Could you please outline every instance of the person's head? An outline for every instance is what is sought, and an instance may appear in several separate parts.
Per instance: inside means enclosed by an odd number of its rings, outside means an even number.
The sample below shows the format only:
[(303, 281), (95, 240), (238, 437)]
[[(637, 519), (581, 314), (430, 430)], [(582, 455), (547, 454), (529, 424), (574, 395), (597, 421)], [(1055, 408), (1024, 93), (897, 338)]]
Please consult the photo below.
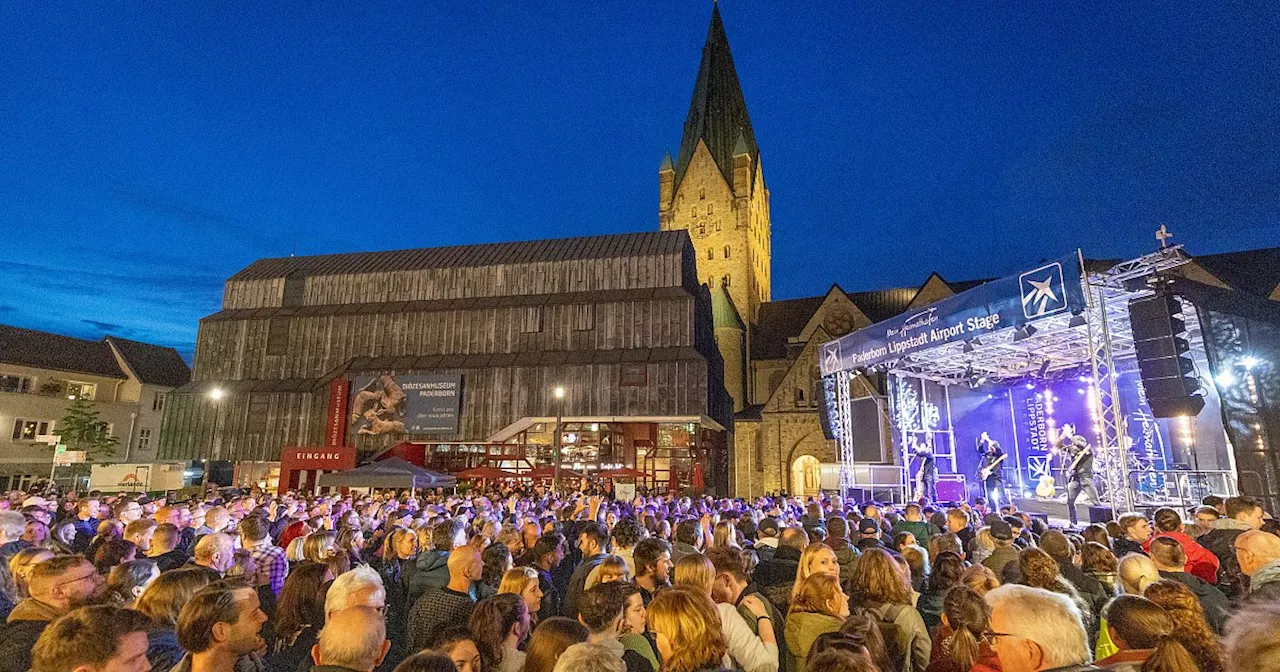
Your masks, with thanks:
[(195, 568), (181, 568), (161, 573), (143, 592), (133, 608), (145, 615), (154, 623), (161, 626), (175, 626), (182, 608), (199, 591), (209, 584), (209, 573)]
[(479, 647), (474, 637), (465, 626), (455, 626), (441, 630), (430, 643), (430, 650), (440, 655), (447, 657), (456, 668), (456, 672), (481, 672), (484, 668), (483, 662)]
[(619, 520), (614, 526), (612, 532), (613, 542), (616, 549), (631, 549), (635, 547), (644, 536), (644, 529), (634, 517), (627, 517)]
[(1029, 548), (1021, 551), (1018, 558), (1018, 565), (1023, 584), (1030, 586), (1053, 590), (1063, 582), (1058, 564), (1048, 553), (1039, 548)]
[(647, 623), (655, 638), (659, 654), (664, 663), (663, 672), (693, 672), (709, 667), (718, 667), (727, 649), (727, 644), (716, 607), (706, 594), (692, 590), (676, 588), (656, 594), (647, 611)]
[(991, 647), (998, 654), (1004, 672), (1031, 672), (1088, 663), (1091, 657), (1081, 614), (1073, 600), (1065, 595), (1038, 588), (1009, 584), (991, 591), (984, 597), (991, 609), (990, 621)]
[(778, 520), (771, 515), (762, 519), (759, 524), (757, 530), (760, 538), (768, 538), (777, 537), (780, 529)]
[(947, 591), (943, 601), (942, 620), (952, 632), (949, 648), (951, 659), (962, 669), (969, 669), (977, 662), (979, 654), (979, 645), (989, 627), (990, 609), (985, 600), (983, 595), (961, 584)]
[(1252, 577), (1256, 571), (1265, 565), (1280, 559), (1280, 538), (1273, 534), (1254, 529), (1243, 533), (1236, 537), (1234, 544), (1237, 559), (1243, 573)]
[(336, 533), (329, 530), (319, 530), (306, 536), (303, 545), (303, 556), (305, 560), (316, 563), (324, 563), (335, 554)]
[(686, 544), (697, 549), (701, 549), (703, 538), (702, 528), (698, 520), (692, 519), (686, 519), (678, 523), (675, 530), (675, 542)]
[(96, 498), (81, 499), (77, 503), (77, 517), (81, 520), (97, 519), (100, 515), (100, 500)]
[(869, 614), (864, 612), (858, 612), (850, 615), (839, 628), (838, 634), (848, 639), (849, 643), (861, 647), (868, 655), (876, 670), (889, 670), (894, 669), (891, 663), (885, 641), (878, 621)]
[(901, 549), (901, 556), (908, 566), (910, 571), (910, 576), (913, 582), (922, 582), (926, 579), (930, 572), (930, 568), (927, 553), (921, 546), (912, 544), (906, 546)]
[(141, 551), (145, 552), (149, 550), (151, 545), (153, 536), (157, 525), (154, 520), (147, 518), (139, 518), (129, 523), (124, 530), (124, 539), (134, 544)]
[(1158, 571), (1177, 572), (1184, 572), (1187, 561), (1187, 556), (1185, 550), (1177, 540), (1169, 537), (1157, 537), (1152, 540), (1149, 550), (1150, 556)]
[(238, 657), (258, 650), (263, 642), (259, 631), (268, 618), (261, 610), (257, 591), (246, 584), (229, 581), (221, 581), (210, 585), (196, 593), (180, 612), (176, 629), (179, 644), (189, 653), (196, 655), (217, 651)]
[[(577, 621), (559, 616), (546, 619), (538, 624), (531, 635), (526, 651), (525, 667), (522, 672), (552, 672), (558, 659), (571, 645), (588, 641), (589, 629)], [(464, 672), (460, 666), (459, 672)], [(473, 672), (479, 672), (477, 667)]]
[(738, 530), (733, 521), (728, 519), (717, 522), (714, 527), (712, 542), (708, 547), (738, 546)]
[(615, 582), (598, 585), (584, 592), (579, 603), (579, 619), (589, 630), (594, 638), (605, 639), (616, 638), (622, 635), (625, 609), (629, 592), (622, 583)]
[(712, 599), (718, 603), (733, 603), (750, 581), (746, 571), (747, 558), (745, 552), (740, 549), (729, 547), (719, 547), (708, 550), (707, 559), (712, 563), (715, 573), (712, 590)]
[(802, 528), (794, 527), (785, 528), (780, 534), (779, 539), (779, 546), (792, 548), (798, 551), (802, 552), (806, 546), (810, 544), (808, 535)]
[(693, 553), (682, 557), (675, 563), (674, 582), (675, 587), (693, 589), (710, 596), (715, 576), (714, 567), (707, 557), (699, 553)]
[(970, 523), (969, 516), (963, 509), (957, 508), (951, 508), (946, 511), (947, 531), (953, 533), (958, 533), (968, 527)]
[(840, 565), (833, 550), (824, 543), (815, 543), (806, 546), (802, 553), (797, 572), (797, 580), (816, 573), (826, 573), (838, 577), (840, 572)]
[(76, 608), (97, 603), (104, 596), (106, 587), (105, 580), (92, 564), (81, 556), (57, 556), (36, 565), (31, 570), (29, 587), (31, 596), (65, 613)]
[(123, 539), (112, 538), (105, 541), (98, 548), (93, 559), (94, 564), (101, 573), (107, 574), (116, 566), (124, 562), (128, 562), (137, 559), (138, 549), (134, 543)]
[(1147, 586), (1143, 596), (1164, 610), (1172, 622), (1175, 635), (1199, 662), (1202, 669), (1223, 669), (1222, 650), (1216, 635), (1207, 624), (1203, 608), (1199, 599), (1185, 583), (1169, 579), (1162, 579)]
[(1261, 529), (1265, 518), (1263, 509), (1260, 503), (1252, 497), (1244, 496), (1226, 498), (1225, 503), (1226, 517), (1245, 523), (1255, 530)]
[(329, 574), (329, 569), (326, 565), (313, 563), (302, 563), (291, 571), (285, 581), (276, 606), (274, 627), (277, 636), (290, 636), (306, 626), (318, 627), (325, 623), (325, 604)]
[(839, 577), (823, 573), (813, 574), (803, 579), (797, 579), (790, 606), (790, 613), (819, 613), (841, 619), (849, 617), (849, 600), (840, 585)]
[(646, 607), (639, 589), (634, 583), (617, 583), (624, 600), (623, 620), (621, 627), (621, 634), (641, 634), (646, 632)]
[(911, 605), (911, 588), (904, 573), (900, 570), (895, 559), (883, 549), (873, 548), (864, 552), (856, 565), (849, 584), (853, 597), (860, 602), (868, 602)]
[(242, 547), (246, 548), (250, 548), (268, 540), (270, 535), (269, 525), (265, 519), (259, 516), (248, 516), (239, 523), (238, 529)]
[(211, 533), (203, 537), (196, 543), (193, 555), (195, 564), (211, 569), (221, 574), (226, 572), (234, 564), (234, 544), (231, 537), (222, 533)]
[(176, 526), (170, 523), (164, 523), (156, 526), (152, 535), (150, 542), (150, 548), (148, 552), (148, 557), (155, 557), (172, 551), (177, 547), (181, 540), (181, 532)]
[(451, 582), (460, 583), (464, 581), (478, 581), (482, 579), (484, 569), (481, 552), (469, 544), (465, 544), (454, 549), (449, 555), (447, 565)]
[(589, 589), (599, 584), (630, 580), (630, 571), (626, 560), (620, 556), (610, 554), (589, 574), (585, 588)]
[(143, 510), (141, 505), (135, 501), (126, 499), (120, 501), (115, 505), (114, 514), (115, 518), (125, 525), (139, 519), (143, 515)]
[(609, 536), (607, 530), (602, 524), (592, 521), (583, 525), (580, 530), (577, 541), (578, 547), (585, 558), (603, 553)]
[(108, 576), (106, 592), (117, 606), (131, 607), (142, 594), (159, 575), (160, 571), (154, 562), (145, 559), (122, 563), (114, 568)]
[(935, 558), (928, 582), (928, 589), (931, 594), (942, 595), (950, 588), (959, 584), (965, 568), (963, 559), (956, 553), (952, 551), (944, 551)]
[(1230, 672), (1280, 672), (1280, 603), (1267, 601), (1246, 606), (1227, 622), (1225, 644)]
[(537, 571), (528, 567), (518, 567), (509, 570), (504, 574), (498, 589), (499, 594), (514, 594), (521, 597), (530, 613), (535, 613), (539, 611), (544, 594), (540, 587)]
[(1106, 525), (1094, 523), (1086, 527), (1082, 535), (1085, 541), (1097, 543), (1103, 546), (1110, 551), (1112, 547), (1110, 534)]
[(467, 540), (464, 522), (459, 518), (449, 518), (436, 525), (431, 531), (431, 542), (434, 551), (448, 552), (459, 546), (466, 544)]
[[(395, 667), (393, 672), (463, 672), (463, 666), (458, 665), (447, 655), (429, 650), (424, 650), (408, 657)], [(465, 672), (474, 672), (469, 667)]]
[(1118, 561), (1109, 546), (1093, 541), (1086, 541), (1081, 550), (1081, 570), (1089, 574), (1115, 574), (1118, 570)]
[(1221, 518), (1221, 514), (1217, 508), (1210, 506), (1201, 506), (1196, 508), (1194, 518), (1196, 523), (1204, 527), (1210, 527)]
[(554, 568), (563, 561), (566, 553), (566, 541), (563, 535), (557, 532), (551, 532), (543, 535), (536, 540), (531, 551), (536, 563), (545, 569)]
[(324, 602), (326, 616), (345, 609), (358, 606), (365, 606), (376, 609), (384, 609), (386, 605), (386, 592), (380, 574), (366, 565), (361, 565), (336, 577), (330, 586)]
[(229, 513), (225, 507), (220, 506), (216, 506), (207, 510), (204, 518), (205, 526), (214, 532), (221, 532), (225, 531), (232, 521)]
[(481, 554), (483, 566), (482, 573), (482, 581), (497, 589), (503, 576), (513, 565), (513, 560), (510, 552), (506, 545), (494, 543), (485, 547)]
[(1134, 595), (1120, 595), (1107, 603), (1100, 616), (1106, 621), (1110, 640), (1121, 650), (1153, 650), (1144, 665), (1144, 669), (1169, 670), (1199, 670), (1197, 662), (1175, 635), (1175, 624), (1166, 610), (1148, 599)]
[(52, 622), (40, 635), (31, 651), (31, 672), (147, 672), (152, 668), (147, 656), (148, 643), (147, 630), (150, 624), (143, 615), (131, 610), (106, 605), (80, 608)]
[(1183, 522), (1181, 517), (1175, 509), (1167, 507), (1161, 507), (1155, 511), (1152, 518), (1154, 531), (1158, 533), (1179, 532), (1183, 532)]
[(1014, 533), (1012, 526), (1005, 519), (993, 519), (988, 526), (991, 536), (997, 547), (1007, 547), (1013, 545)]
[(1066, 535), (1057, 530), (1050, 530), (1041, 535), (1038, 547), (1055, 560), (1061, 562), (1070, 562), (1074, 554), (1072, 546)]
[(865, 518), (859, 521), (858, 530), (861, 539), (876, 539), (880, 538), (882, 531), (879, 521), (873, 518)]
[(980, 564), (967, 567), (961, 574), (959, 583), (984, 596), (1002, 584), (992, 569)]
[[(956, 534), (948, 532), (939, 534), (934, 535), (927, 541), (927, 548), (929, 557), (936, 558), (945, 552), (953, 552), (958, 555), (962, 559), (966, 558), (962, 543)], [(992, 543), (990, 548), (994, 548), (994, 543)]]
[(25, 598), (30, 596), (29, 588), (31, 572), (36, 565), (53, 558), (55, 554), (50, 550), (42, 548), (26, 548), (15, 554), (9, 561), (8, 566), (19, 598)]
[(638, 543), (633, 553), (633, 559), (635, 566), (636, 576), (650, 578), (659, 584), (666, 584), (672, 567), (670, 552), (670, 546), (666, 541), (656, 538), (647, 538)]
[(325, 623), (311, 652), (313, 662), (318, 666), (334, 666), (362, 672), (371, 672), (380, 664), (390, 649), (391, 643), (386, 637), (385, 620), (380, 611), (367, 607), (355, 607), (338, 612)]
[(74, 520), (69, 519), (65, 519), (54, 524), (51, 531), (51, 538), (63, 547), (70, 547), (74, 540), (77, 533)]
[(531, 628), (530, 613), (524, 602), (519, 596), (508, 594), (498, 594), (480, 601), (475, 607), (469, 619), (469, 628), (475, 639), (487, 668), (497, 669), (503, 658), (504, 650), (507, 645), (514, 646), (521, 644), (528, 635)]
[(1118, 519), (1124, 538), (1139, 543), (1145, 543), (1152, 535), (1152, 530), (1149, 522), (1143, 514), (1137, 513), (1128, 513), (1123, 515)]
[(1117, 571), (1122, 593), (1142, 595), (1148, 585), (1160, 579), (1158, 571), (1150, 557), (1137, 553), (1132, 553), (1120, 559), (1117, 566)]

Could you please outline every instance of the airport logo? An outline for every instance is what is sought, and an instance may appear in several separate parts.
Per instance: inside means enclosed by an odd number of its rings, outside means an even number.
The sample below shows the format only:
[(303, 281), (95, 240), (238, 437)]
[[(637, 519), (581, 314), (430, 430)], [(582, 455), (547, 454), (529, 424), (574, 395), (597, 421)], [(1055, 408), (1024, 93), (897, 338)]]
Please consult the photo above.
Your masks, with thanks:
[(1061, 263), (1054, 262), (1020, 275), (1019, 281), (1023, 311), (1026, 318), (1033, 319), (1051, 315), (1068, 310), (1066, 290)]
[(839, 347), (838, 342), (831, 342), (823, 345), (823, 363), (824, 373), (833, 373), (840, 370)]

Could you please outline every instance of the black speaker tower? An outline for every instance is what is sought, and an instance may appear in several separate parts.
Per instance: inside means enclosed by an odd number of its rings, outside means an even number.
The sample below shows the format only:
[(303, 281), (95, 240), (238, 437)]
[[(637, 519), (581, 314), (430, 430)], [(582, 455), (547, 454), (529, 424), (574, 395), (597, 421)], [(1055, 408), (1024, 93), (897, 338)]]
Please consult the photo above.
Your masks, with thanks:
[(1140, 375), (1152, 413), (1157, 418), (1196, 416), (1204, 406), (1199, 379), (1189, 352), (1190, 348), (1179, 300), (1171, 294), (1159, 293), (1154, 296), (1130, 301), (1128, 306)]

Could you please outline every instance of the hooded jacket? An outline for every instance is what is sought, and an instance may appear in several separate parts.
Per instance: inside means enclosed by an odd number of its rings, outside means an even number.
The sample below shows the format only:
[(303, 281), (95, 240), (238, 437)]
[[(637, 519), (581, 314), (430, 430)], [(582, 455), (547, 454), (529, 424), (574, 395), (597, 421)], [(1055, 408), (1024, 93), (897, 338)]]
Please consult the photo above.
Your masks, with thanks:
[(443, 551), (431, 550), (418, 555), (416, 562), (416, 569), (409, 578), (408, 584), (408, 597), (410, 606), (414, 603), (428, 590), (432, 588), (442, 588), (449, 583), (448, 561), (449, 553)]
[(817, 638), (824, 633), (838, 631), (842, 623), (841, 619), (826, 614), (814, 613), (793, 613), (788, 616), (784, 630), (785, 642), (795, 662), (793, 668), (794, 672), (806, 672), (805, 661), (809, 652)]
[(1277, 559), (1263, 565), (1256, 570), (1252, 576), (1250, 582), (1250, 592), (1256, 591), (1264, 585), (1276, 582), (1280, 582), (1280, 559)]
[(1214, 522), (1210, 531), (1198, 539), (1198, 543), (1217, 557), (1220, 562), (1217, 583), (1220, 589), (1230, 597), (1239, 597), (1243, 595), (1244, 578), (1240, 569), (1234, 546), (1236, 538), (1241, 534), (1254, 528), (1246, 523), (1225, 517)]

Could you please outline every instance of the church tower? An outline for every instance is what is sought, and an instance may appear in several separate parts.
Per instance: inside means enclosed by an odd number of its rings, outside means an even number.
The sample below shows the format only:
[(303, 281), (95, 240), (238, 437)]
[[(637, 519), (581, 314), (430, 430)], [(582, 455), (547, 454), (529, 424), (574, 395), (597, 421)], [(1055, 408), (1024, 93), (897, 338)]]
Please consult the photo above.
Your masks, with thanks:
[(665, 156), (659, 171), (660, 193), (659, 217), (661, 230), (687, 230), (697, 250), (699, 281), (710, 288), (715, 312), (717, 341), (725, 362), (725, 384), (735, 401), (735, 410), (741, 410), (747, 401), (751, 325), (757, 322), (760, 304), (770, 300), (771, 255), (769, 197), (760, 162), (760, 155), (718, 8), (714, 7), (678, 155), (675, 161)]

